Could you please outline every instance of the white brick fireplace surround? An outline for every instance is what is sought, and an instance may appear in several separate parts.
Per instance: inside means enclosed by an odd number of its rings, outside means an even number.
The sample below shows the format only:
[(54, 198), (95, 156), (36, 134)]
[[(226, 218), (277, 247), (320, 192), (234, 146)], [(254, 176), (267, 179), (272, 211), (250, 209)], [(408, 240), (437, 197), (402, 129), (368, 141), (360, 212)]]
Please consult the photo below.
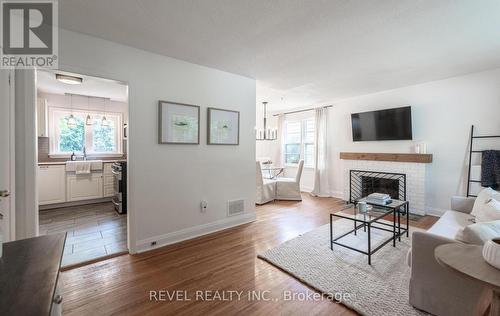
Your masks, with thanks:
[(349, 182), (350, 170), (357, 170), (383, 172), (394, 173), (406, 174), (406, 197), (410, 204), (410, 213), (421, 215), (426, 215), (425, 207), (426, 203), (425, 189), (426, 163), (410, 162), (377, 161), (366, 160), (343, 160), (344, 184), (345, 182), (343, 195), (345, 200), (349, 200)]

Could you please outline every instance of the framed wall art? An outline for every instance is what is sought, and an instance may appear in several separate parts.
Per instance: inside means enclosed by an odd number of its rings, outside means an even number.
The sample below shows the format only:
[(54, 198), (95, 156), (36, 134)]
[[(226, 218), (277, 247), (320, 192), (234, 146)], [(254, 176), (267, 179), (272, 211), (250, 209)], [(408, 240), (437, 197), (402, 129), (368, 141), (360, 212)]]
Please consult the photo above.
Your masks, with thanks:
[(195, 105), (186, 104), (166, 101), (159, 101), (159, 113), (158, 140), (160, 144), (199, 144), (200, 132), (200, 107)]
[(207, 130), (207, 143), (210, 145), (239, 145), (239, 129), (240, 113), (237, 111), (227, 110), (215, 108), (208, 108), (208, 112), (207, 119), (208, 123)]

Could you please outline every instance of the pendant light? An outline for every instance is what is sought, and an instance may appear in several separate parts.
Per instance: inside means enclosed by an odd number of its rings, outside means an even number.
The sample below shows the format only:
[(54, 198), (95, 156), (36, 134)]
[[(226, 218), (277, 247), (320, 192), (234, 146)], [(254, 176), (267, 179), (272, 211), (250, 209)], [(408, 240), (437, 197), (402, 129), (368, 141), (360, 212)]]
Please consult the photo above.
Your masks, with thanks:
[(73, 114), (73, 109), (72, 96), (74, 95), (70, 95), (70, 99), (71, 113), (68, 119), (67, 120), (67, 126), (70, 127), (75, 127), (77, 124), (77, 122)]
[(93, 125), (92, 119), (89, 113), (90, 113), (90, 108), (89, 101), (90, 97), (88, 95), (87, 97), (87, 109), (88, 113), (86, 119), (86, 125), (89, 126)]
[(267, 106), (268, 102), (262, 102), (263, 104), (263, 111), (264, 109), (263, 116), (263, 129), (255, 129), (256, 139), (257, 140), (268, 140), (272, 141), (273, 140), (277, 140), (277, 135), (278, 133), (277, 128), (268, 128), (267, 125)]
[(106, 98), (103, 98), (104, 104), (104, 112), (101, 122), (101, 126), (109, 126), (109, 122), (106, 117), (105, 115), (106, 109)]

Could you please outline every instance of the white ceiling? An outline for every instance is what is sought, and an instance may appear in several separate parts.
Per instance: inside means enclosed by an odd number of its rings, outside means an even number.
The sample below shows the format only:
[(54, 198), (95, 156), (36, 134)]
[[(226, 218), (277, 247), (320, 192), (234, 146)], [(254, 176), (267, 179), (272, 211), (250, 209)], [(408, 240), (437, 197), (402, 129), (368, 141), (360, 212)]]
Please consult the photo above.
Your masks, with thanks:
[[(70, 73), (58, 71), (39, 70), (37, 73), (37, 89), (42, 92), (62, 95), (66, 93), (77, 94), (99, 97), (109, 98), (114, 101), (127, 102), (128, 97), (127, 86), (116, 81)], [(67, 84), (58, 81), (55, 77), (56, 73), (66, 74), (76, 76), (82, 78), (83, 80), (82, 84), (75, 85)]]
[(366, 1), (332, 0), (136, 0), (67, 0), (59, 2), (61, 27), (195, 63), (258, 79), (257, 101), (270, 100), (270, 109), (287, 108), (329, 103), (343, 98), (425, 82), (492, 68), (500, 67), (500, 0), (388, 0)]

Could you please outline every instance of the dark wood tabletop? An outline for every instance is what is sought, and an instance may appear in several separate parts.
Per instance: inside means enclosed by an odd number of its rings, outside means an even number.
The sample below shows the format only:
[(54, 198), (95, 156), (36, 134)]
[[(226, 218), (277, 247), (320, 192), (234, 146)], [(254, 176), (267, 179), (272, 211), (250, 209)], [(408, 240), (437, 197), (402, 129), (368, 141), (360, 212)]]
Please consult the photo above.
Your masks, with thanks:
[(49, 235), (10, 242), (3, 244), (3, 255), (0, 259), (0, 315), (32, 315), (41, 316), (50, 314), (54, 292), (56, 288), (59, 272), (66, 236), (65, 234)]

